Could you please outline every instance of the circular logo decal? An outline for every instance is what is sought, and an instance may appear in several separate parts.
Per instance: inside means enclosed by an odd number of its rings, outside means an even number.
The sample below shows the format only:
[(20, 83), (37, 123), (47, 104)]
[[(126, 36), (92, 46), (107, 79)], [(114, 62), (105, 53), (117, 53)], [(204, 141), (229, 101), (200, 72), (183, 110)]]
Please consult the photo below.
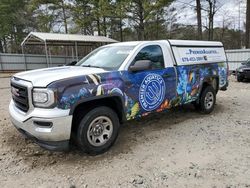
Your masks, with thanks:
[(147, 111), (151, 111), (156, 109), (163, 101), (165, 96), (165, 83), (163, 79), (160, 75), (156, 74), (148, 74), (144, 79), (140, 87), (139, 94), (139, 101), (143, 109)]

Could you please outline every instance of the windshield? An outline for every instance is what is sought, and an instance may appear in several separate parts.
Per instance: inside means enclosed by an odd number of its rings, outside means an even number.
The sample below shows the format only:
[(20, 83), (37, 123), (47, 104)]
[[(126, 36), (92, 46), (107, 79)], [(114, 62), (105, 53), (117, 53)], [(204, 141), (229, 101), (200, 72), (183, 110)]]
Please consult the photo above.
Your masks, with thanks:
[(250, 58), (245, 62), (245, 66), (246, 65), (250, 66)]
[(111, 70), (118, 70), (121, 65), (130, 53), (133, 50), (134, 46), (104, 46), (106, 47), (101, 47), (95, 50), (91, 53), (85, 57), (76, 64), (78, 66), (94, 67), (101, 68)]

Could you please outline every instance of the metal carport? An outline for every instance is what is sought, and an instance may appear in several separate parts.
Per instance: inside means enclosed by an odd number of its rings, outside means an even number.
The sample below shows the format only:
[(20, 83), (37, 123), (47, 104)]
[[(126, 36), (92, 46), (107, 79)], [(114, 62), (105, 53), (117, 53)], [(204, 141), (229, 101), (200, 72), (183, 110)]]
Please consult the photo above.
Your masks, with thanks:
[(45, 52), (46, 58), (46, 62), (48, 67), (50, 67), (48, 50), (49, 46), (71, 46), (73, 47), (75, 52), (76, 58), (78, 61), (78, 47), (81, 46), (93, 46), (98, 44), (99, 46), (111, 43), (119, 42), (115, 40), (107, 37), (101, 36), (93, 36), (87, 35), (71, 34), (51, 33), (34, 32), (30, 32), (26, 38), (25, 38), (21, 44), (23, 56), (24, 54), (24, 46), (29, 45), (44, 45)]

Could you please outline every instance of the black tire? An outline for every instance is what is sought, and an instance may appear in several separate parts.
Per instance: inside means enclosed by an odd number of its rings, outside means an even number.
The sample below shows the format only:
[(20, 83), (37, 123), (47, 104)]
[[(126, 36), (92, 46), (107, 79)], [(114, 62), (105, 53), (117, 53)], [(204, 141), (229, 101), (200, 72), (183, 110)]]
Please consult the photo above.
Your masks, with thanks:
[(192, 103), (196, 110), (199, 111), (200, 111), (200, 105), (197, 101), (193, 101)]
[(194, 106), (195, 106), (196, 109), (205, 114), (210, 114), (214, 109), (216, 101), (216, 93), (215, 89), (211, 86), (205, 86), (207, 87), (203, 88), (202, 93), (201, 91), (199, 103), (196, 102)]
[(241, 76), (237, 75), (237, 80), (238, 82), (242, 82), (243, 80), (243, 78)]
[[(80, 120), (75, 134), (76, 136), (76, 141), (79, 148), (81, 150), (91, 155), (96, 155), (101, 154), (105, 152), (113, 145), (117, 138), (119, 130), (120, 125), (119, 120), (117, 115), (111, 108), (103, 106), (99, 106), (101, 107), (96, 107), (91, 110), (83, 116)], [(92, 135), (94, 131), (90, 131), (89, 129), (92, 124), (91, 124), (95, 119), (105, 117), (112, 122), (113, 131), (112, 132), (109, 138), (106, 138), (106, 141), (103, 145), (97, 146), (96, 146), (91, 143), (92, 138), (91, 140), (90, 132), (93, 132), (91, 133)], [(105, 140), (104, 136), (108, 137), (107, 135), (103, 135), (101, 138)], [(94, 134), (92, 137), (95, 138)], [(97, 142), (94, 144), (98, 144)], [(99, 125), (94, 125), (96, 126), (100, 125), (98, 124)], [(95, 130), (94, 127), (93, 130)]]

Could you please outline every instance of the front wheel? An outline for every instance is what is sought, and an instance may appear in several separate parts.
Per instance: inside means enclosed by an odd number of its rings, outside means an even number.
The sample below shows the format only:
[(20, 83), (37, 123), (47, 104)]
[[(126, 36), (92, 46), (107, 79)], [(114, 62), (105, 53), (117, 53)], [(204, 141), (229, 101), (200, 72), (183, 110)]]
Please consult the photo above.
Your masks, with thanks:
[(208, 86), (203, 89), (201, 94), (200, 97), (199, 103), (198, 104), (197, 102), (195, 107), (201, 111), (202, 113), (207, 114), (211, 113), (213, 111), (216, 101), (216, 93), (213, 87), (212, 86)]
[(119, 120), (117, 115), (112, 109), (108, 107), (103, 106), (101, 107), (97, 107), (88, 112), (87, 114), (83, 116), (83, 117), (79, 123), (76, 135), (76, 140), (78, 145), (81, 150), (85, 152), (90, 154), (95, 155), (103, 153), (109, 149), (114, 143), (118, 135), (119, 127), (120, 125)]

